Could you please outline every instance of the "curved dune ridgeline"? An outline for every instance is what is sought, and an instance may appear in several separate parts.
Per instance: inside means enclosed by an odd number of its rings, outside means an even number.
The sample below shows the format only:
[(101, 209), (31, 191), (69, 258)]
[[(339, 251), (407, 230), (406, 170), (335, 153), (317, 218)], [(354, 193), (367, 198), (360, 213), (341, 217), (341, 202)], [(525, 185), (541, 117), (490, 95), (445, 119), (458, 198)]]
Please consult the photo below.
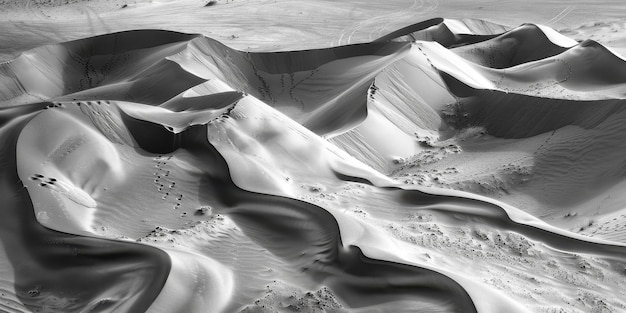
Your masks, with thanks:
[[(100, 93), (102, 98), (115, 97), (133, 97), (131, 90), (137, 85), (167, 92), (174, 92), (177, 88), (159, 88), (159, 84), (165, 83), (168, 74), (176, 76), (178, 81), (185, 81), (183, 71), (177, 71), (164, 58), (182, 49), (188, 41), (197, 36), (166, 31), (141, 30), (130, 32), (123, 32), (37, 48), (25, 52), (15, 59), (0, 65), (0, 71), (7, 83), (3, 85), (0, 91), (1, 99), (11, 104), (15, 104), (32, 99), (47, 99), (79, 93), (89, 90), (97, 98)], [(157, 92), (140, 100), (149, 100), (161, 94)], [(114, 93), (107, 92), (111, 85), (117, 86)], [(167, 80), (167, 84), (177, 84), (176, 80)], [(77, 96), (76, 99), (81, 99), (85, 96)], [(201, 81), (196, 78), (196, 84)], [(187, 81), (188, 85), (194, 81)]]
[(501, 25), (490, 23), (485, 21), (469, 20), (465, 21), (440, 18), (435, 18), (411, 25), (388, 34), (377, 39), (375, 41), (379, 42), (394, 41), (414, 41), (418, 40), (425, 41), (435, 41), (445, 47), (453, 47), (466, 45), (484, 41), (492, 38), (496, 36), (495, 34), (505, 31), (505, 28)]
[(0, 311), (19, 312), (491, 312), (622, 311), (626, 306), (626, 248), (621, 233), (606, 231), (624, 224), (621, 189), (626, 181), (624, 103), (624, 59), (595, 41), (577, 42), (544, 25), (526, 24), (512, 29), (485, 21), (436, 18), (405, 27), (368, 43), (309, 50), (253, 53), (237, 50), (202, 35), (156, 30), (126, 31), (36, 48), (0, 65), (0, 197)]

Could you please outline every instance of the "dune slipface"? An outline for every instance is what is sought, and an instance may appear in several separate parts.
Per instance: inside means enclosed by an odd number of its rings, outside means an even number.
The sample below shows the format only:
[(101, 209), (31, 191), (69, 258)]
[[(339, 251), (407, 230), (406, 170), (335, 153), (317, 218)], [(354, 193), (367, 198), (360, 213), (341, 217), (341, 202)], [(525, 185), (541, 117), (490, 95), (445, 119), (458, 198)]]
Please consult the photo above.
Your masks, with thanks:
[[(571, 230), (591, 216), (606, 226), (624, 223), (620, 196), (602, 207), (589, 209), (596, 199), (608, 199), (624, 183), (624, 77), (625, 60), (595, 41), (576, 42), (543, 25), (525, 24), (510, 30), (490, 22), (438, 18), (416, 23), (368, 43), (311, 50), (253, 53), (236, 50), (206, 36), (155, 30), (126, 31), (36, 48), (0, 65), (1, 200), (0, 213), (0, 312), (452, 312), (620, 312), (626, 310), (626, 238), (598, 228), (594, 238)], [(490, 181), (471, 180), (458, 171), (476, 155), (496, 163), (482, 167), (506, 194), (531, 198), (537, 206), (516, 207), (513, 198), (488, 193)], [(502, 169), (495, 166), (511, 155), (524, 157)], [(592, 181), (597, 188), (585, 188)]]

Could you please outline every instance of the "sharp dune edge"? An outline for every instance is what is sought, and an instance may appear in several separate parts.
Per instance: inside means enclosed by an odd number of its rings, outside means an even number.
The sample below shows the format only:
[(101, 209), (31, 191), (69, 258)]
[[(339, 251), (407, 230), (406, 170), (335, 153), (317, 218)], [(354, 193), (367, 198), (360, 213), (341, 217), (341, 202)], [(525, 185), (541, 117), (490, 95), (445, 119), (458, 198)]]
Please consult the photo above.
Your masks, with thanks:
[(436, 18), (420, 22), (363, 43), (296, 51), (250, 52), (234, 49), (208, 36), (161, 30), (137, 30), (112, 33), (30, 49), (0, 65), (1, 206), (0, 211), (0, 312), (626, 312), (626, 241), (623, 187), (625, 180), (626, 61), (614, 51), (593, 40), (575, 41), (544, 25), (527, 24), (512, 28), (481, 20)]

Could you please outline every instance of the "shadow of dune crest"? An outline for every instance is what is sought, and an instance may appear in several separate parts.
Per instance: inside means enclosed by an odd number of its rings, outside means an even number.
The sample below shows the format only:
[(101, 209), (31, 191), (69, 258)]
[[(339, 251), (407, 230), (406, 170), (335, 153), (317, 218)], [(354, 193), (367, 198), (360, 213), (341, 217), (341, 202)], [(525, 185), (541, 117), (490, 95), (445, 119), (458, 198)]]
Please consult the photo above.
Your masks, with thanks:
[(371, 43), (359, 44), (320, 49), (283, 52), (258, 52), (252, 53), (240, 51), (230, 48), (211, 38), (204, 37), (191, 40), (188, 49), (170, 58), (191, 73), (208, 80), (218, 80), (224, 82), (228, 87), (221, 91), (234, 90), (245, 92), (274, 107), (318, 134), (330, 136), (343, 132), (362, 122), (367, 115), (367, 93), (377, 73), (387, 65), (401, 57), (410, 49), (410, 42)]
[[(170, 153), (178, 149), (186, 149), (194, 159), (202, 162), (192, 162), (205, 173), (200, 185), (200, 195), (213, 202), (217, 199), (223, 207), (218, 212), (231, 218), (246, 235), (261, 246), (303, 271), (320, 283), (327, 283), (332, 290), (350, 306), (355, 308), (402, 300), (422, 302), (446, 308), (455, 312), (476, 312), (473, 302), (465, 290), (452, 279), (435, 271), (419, 267), (370, 258), (364, 255), (358, 247), (343, 247), (339, 226), (333, 215), (321, 207), (300, 200), (279, 196), (248, 191), (236, 186), (232, 181), (228, 164), (220, 153), (207, 139), (207, 125), (199, 125), (187, 128), (181, 132), (171, 146), (156, 146), (148, 140), (146, 135), (138, 133), (152, 133), (152, 129), (139, 126), (129, 128), (141, 148), (147, 151), (162, 153)], [(146, 122), (157, 126), (156, 121)]]
[(552, 35), (553, 30), (534, 24), (524, 24), (520, 26), (495, 37), (490, 39), (460, 47), (451, 48), (453, 52), (472, 62), (488, 67), (499, 69), (506, 68), (525, 63), (538, 60), (557, 55), (564, 52), (569, 48), (577, 44), (577, 42), (557, 33)]
[[(36, 220), (32, 203), (27, 190), (19, 179), (16, 170), (16, 155), (3, 153), (0, 160), (3, 170), (0, 183), (4, 203), (0, 212), (0, 237), (14, 272), (16, 296), (28, 310), (35, 311), (50, 310), (62, 312), (109, 311), (121, 310), (130, 312), (145, 311), (158, 295), (168, 275), (170, 267), (169, 256), (158, 249), (138, 244), (112, 240), (72, 235), (45, 228)], [(3, 123), (1, 127), (0, 141), (5, 148), (10, 148), (14, 151), (20, 131), (32, 116), (15, 117), (15, 122)]]
[[(149, 69), (169, 55), (183, 48), (187, 41), (199, 36), (168, 31), (154, 30), (135, 30), (115, 33), (35, 48), (22, 53), (16, 59), (0, 64), (0, 75), (14, 81), (17, 90), (10, 90), (0, 89), (0, 99), (7, 101), (18, 93), (24, 93), (47, 100), (95, 88), (138, 80), (134, 76), (148, 70), (143, 76), (150, 76)], [(173, 69), (166, 71), (158, 71), (159, 75), (170, 73)], [(161, 66), (168, 67), (165, 61)], [(3, 87), (12, 85), (3, 83)]]
[(471, 125), (485, 127), (489, 134), (501, 138), (527, 138), (540, 134), (553, 131), (569, 125), (573, 125), (589, 129), (594, 128), (610, 117), (623, 111), (626, 103), (622, 99), (592, 100), (585, 101), (536, 97), (521, 94), (509, 93), (497, 90), (488, 90), (476, 89), (465, 84), (461, 81), (442, 71), (441, 75), (452, 93), (459, 97), (454, 116), (448, 119), (449, 124), (461, 129)]
[(447, 48), (459, 47), (485, 41), (493, 38), (506, 29), (504, 26), (479, 20), (460, 20), (440, 18), (434, 18), (414, 24), (413, 24), (390, 33), (374, 40), (374, 42), (384, 42), (395, 41), (399, 42), (406, 41), (435, 41)]
[(104, 35), (30, 50), (13, 60), (0, 65), (0, 74), (7, 82), (0, 91), (0, 99), (7, 105), (17, 105), (33, 98), (64, 101), (109, 99), (159, 105), (184, 91), (208, 80), (222, 81), (222, 92), (233, 90), (250, 94), (280, 109), (288, 115), (321, 135), (340, 133), (362, 122), (367, 115), (367, 91), (377, 73), (408, 51), (410, 44), (406, 42), (377, 42), (310, 50), (279, 52), (245, 52), (232, 49), (209, 37), (156, 30), (137, 30)]

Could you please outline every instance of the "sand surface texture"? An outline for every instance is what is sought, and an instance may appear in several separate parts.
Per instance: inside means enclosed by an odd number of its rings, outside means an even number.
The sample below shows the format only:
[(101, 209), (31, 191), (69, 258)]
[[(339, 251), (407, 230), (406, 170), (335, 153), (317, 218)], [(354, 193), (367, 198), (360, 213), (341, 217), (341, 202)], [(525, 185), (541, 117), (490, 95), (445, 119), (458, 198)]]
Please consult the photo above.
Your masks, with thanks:
[[(104, 1), (0, 1), (0, 201), (0, 312), (547, 312), (626, 312), (626, 60), (620, 55), (626, 46), (621, 2), (544, 4), (534, 1), (507, 3), (426, 0), (376, 2), (360, 1)], [(601, 21), (593, 22), (593, 14), (602, 12)]]

